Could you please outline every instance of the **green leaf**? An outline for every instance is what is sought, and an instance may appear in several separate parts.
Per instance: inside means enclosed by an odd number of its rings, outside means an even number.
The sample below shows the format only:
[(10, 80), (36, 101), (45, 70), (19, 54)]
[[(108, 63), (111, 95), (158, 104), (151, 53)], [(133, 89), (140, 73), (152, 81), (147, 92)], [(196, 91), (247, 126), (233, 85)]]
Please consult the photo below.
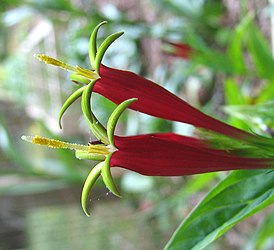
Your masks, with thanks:
[[(241, 91), (235, 80), (231, 78), (226, 78), (224, 84), (224, 92), (225, 96), (226, 104), (229, 105), (228, 107), (232, 106), (233, 107), (236, 105), (242, 105), (247, 104), (247, 101), (241, 93)], [(229, 123), (234, 126), (248, 131), (250, 127), (246, 123), (232, 115), (229, 118)]]
[(107, 37), (104, 41), (100, 46), (96, 54), (95, 61), (94, 70), (99, 74), (100, 65), (104, 55), (109, 46), (123, 34), (125, 33), (123, 32), (117, 32)]
[[(182, 206), (187, 203), (191, 196), (197, 193), (202, 191), (209, 190), (210, 187), (219, 179), (218, 175), (220, 174), (216, 172), (210, 172), (212, 173), (208, 173), (199, 175), (194, 175), (189, 178), (186, 179), (182, 187), (176, 192), (163, 199), (163, 198), (158, 202), (156, 207), (154, 211), (152, 212), (154, 217), (155, 215), (156, 217), (163, 216), (166, 214), (170, 214), (173, 210), (178, 208), (181, 213), (182, 209)], [(184, 208), (188, 209), (186, 207), (186, 206)]]
[(224, 90), (226, 102), (229, 105), (239, 105), (246, 104), (246, 102), (239, 89), (239, 87), (235, 81), (233, 79), (229, 78), (225, 80), (224, 86)]
[[(226, 106), (224, 107), (224, 111), (229, 114), (233, 117), (238, 119), (249, 125), (250, 128), (257, 133), (264, 135), (269, 137), (269, 136), (268, 132), (274, 129), (274, 116), (273, 111), (274, 105), (274, 101), (271, 101), (267, 102), (254, 105), (242, 105)], [(273, 152), (274, 142), (273, 138), (265, 138), (265, 144), (270, 146), (269, 151)], [(262, 142), (262, 138), (258, 141)]]
[(274, 62), (271, 50), (266, 40), (263, 35), (258, 28), (254, 25), (250, 25), (250, 27), (247, 39), (247, 46), (249, 50), (250, 54), (251, 57), (257, 71), (257, 74), (261, 77), (267, 78), (273, 80), (274, 78), (273, 74)]
[(256, 99), (256, 103), (263, 103), (269, 101), (274, 100), (274, 85), (272, 80), (270, 80), (264, 85), (266, 86), (262, 86), (261, 89), (260, 93)]
[(125, 110), (128, 106), (137, 100), (137, 98), (133, 98), (125, 101), (118, 105), (115, 110), (114, 110), (109, 118), (107, 125), (107, 133), (108, 139), (111, 145), (114, 146), (114, 131), (119, 118), (120, 118), (121, 115)]
[(115, 184), (110, 171), (110, 164), (111, 154), (109, 154), (104, 162), (104, 165), (103, 165), (101, 174), (104, 182), (108, 189), (115, 195), (119, 197), (121, 197), (121, 195), (118, 189)]
[(178, 228), (166, 246), (164, 250), (191, 250), (203, 249), (226, 232), (237, 223), (261, 210), (269, 205), (274, 203), (274, 170), (249, 170), (247, 171), (237, 171), (233, 172), (210, 191), (208, 194), (192, 212), (182, 223)]
[(104, 22), (99, 23), (94, 29), (90, 37), (89, 44), (89, 53), (90, 63), (93, 69), (95, 69), (95, 60), (97, 52), (97, 35), (99, 28), (103, 25), (107, 23), (107, 21), (102, 21)]
[(236, 73), (244, 73), (246, 70), (246, 64), (244, 56), (243, 44), (243, 40), (247, 32), (249, 25), (253, 18), (253, 16), (251, 15), (247, 15), (241, 22), (236, 28), (236, 29), (229, 44), (228, 51), (228, 55)]
[(271, 214), (267, 215), (264, 219), (264, 220), (256, 229), (255, 233), (250, 237), (246, 248), (244, 249), (253, 250), (259, 249), (262, 250), (273, 249), (274, 247), (274, 232), (273, 228), (274, 222), (274, 209)]
[(81, 200), (81, 204), (84, 211), (87, 216), (90, 216), (90, 214), (88, 210), (88, 197), (92, 187), (93, 187), (96, 181), (99, 177), (101, 173), (102, 165), (103, 167), (104, 162), (100, 162), (94, 167), (93, 167), (88, 176), (84, 184), (82, 191)]
[(65, 112), (73, 102), (77, 100), (82, 94), (86, 86), (84, 86), (78, 89), (70, 96), (69, 97), (65, 102), (60, 110), (58, 115), (58, 119), (59, 127), (62, 129), (61, 121), (62, 117)]
[(215, 71), (219, 71), (227, 73), (234, 73), (232, 66), (231, 68), (231, 63), (227, 56), (223, 53), (216, 50), (214, 50), (207, 48), (209, 49), (204, 49), (198, 53), (194, 54), (193, 55), (192, 59), (193, 59), (195, 63), (199, 63), (205, 65), (209, 67), (213, 70)]

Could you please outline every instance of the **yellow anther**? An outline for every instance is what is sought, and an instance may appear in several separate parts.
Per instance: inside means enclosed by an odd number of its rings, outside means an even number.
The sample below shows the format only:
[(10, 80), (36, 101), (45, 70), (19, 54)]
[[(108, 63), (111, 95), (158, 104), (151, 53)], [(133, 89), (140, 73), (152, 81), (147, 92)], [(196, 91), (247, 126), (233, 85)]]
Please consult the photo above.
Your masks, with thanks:
[(75, 67), (61, 61), (51, 57), (44, 54), (35, 54), (34, 56), (39, 60), (44, 62), (44, 63), (56, 66), (66, 70), (74, 72), (81, 76), (82, 76), (90, 80), (96, 80), (100, 78), (100, 76), (95, 71), (84, 69), (78, 66), (75, 66)]
[(22, 136), (21, 138), (26, 141), (31, 143), (49, 147), (50, 148), (60, 148), (74, 150), (79, 151), (83, 151), (94, 154), (107, 155), (111, 152), (110, 151), (108, 147), (104, 145), (88, 145), (90, 146), (78, 144), (65, 142), (53, 139), (49, 139), (44, 137), (38, 136)]
[(34, 56), (39, 60), (44, 62), (44, 63), (56, 66), (69, 71), (76, 71), (76, 68), (72, 66), (61, 61), (51, 57), (44, 54), (35, 54)]
[(61, 141), (53, 139), (49, 139), (44, 137), (38, 136), (22, 136), (21, 138), (26, 141), (31, 143), (49, 147), (52, 148), (61, 148), (75, 150), (80, 150), (87, 151), (89, 150), (89, 146), (71, 143)]

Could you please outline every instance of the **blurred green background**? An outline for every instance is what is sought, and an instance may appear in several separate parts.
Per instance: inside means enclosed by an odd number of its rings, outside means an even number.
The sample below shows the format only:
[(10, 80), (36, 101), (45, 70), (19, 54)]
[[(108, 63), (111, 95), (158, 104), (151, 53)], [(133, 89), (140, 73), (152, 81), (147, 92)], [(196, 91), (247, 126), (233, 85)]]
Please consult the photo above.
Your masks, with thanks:
[[(271, 1), (197, 0), (193, 1), (165, 0), (118, 1), (112, 0), (41, 0), (2, 0), (0, 4), (0, 181), (0, 249), (67, 249), (98, 249), (145, 250), (162, 249), (180, 222), (202, 198), (227, 173), (214, 173), (187, 177), (165, 178), (147, 177), (125, 171), (115, 169), (114, 173), (121, 188), (123, 199), (118, 199), (109, 193), (102, 183), (98, 182), (91, 197), (92, 209), (92, 218), (86, 217), (81, 209), (80, 198), (82, 184), (93, 163), (76, 159), (71, 151), (48, 149), (28, 144), (19, 139), (23, 135), (40, 135), (84, 144), (93, 139), (80, 112), (80, 103), (75, 103), (64, 116), (63, 130), (58, 129), (57, 116), (63, 102), (76, 86), (70, 82), (68, 73), (40, 62), (32, 56), (36, 53), (44, 53), (74, 65), (90, 68), (87, 52), (89, 36), (94, 26), (105, 19), (110, 22), (99, 32), (99, 41), (115, 31), (125, 31), (124, 35), (114, 43), (107, 52), (103, 62), (109, 66), (133, 71), (155, 81), (203, 111), (243, 129), (252, 130), (259, 134), (271, 137), (274, 132), (273, 108), (274, 104), (274, 63), (272, 53), (274, 38), (274, 6)], [(270, 207), (236, 226), (207, 249), (274, 249), (274, 209)], [(120, 122), (117, 135), (172, 131), (182, 134), (191, 135), (195, 132), (191, 126), (163, 120), (130, 111)], [(115, 105), (94, 93), (93, 99), (95, 112), (104, 124)], [(181, 58), (169, 53), (168, 41), (188, 44), (193, 52), (190, 58)]]

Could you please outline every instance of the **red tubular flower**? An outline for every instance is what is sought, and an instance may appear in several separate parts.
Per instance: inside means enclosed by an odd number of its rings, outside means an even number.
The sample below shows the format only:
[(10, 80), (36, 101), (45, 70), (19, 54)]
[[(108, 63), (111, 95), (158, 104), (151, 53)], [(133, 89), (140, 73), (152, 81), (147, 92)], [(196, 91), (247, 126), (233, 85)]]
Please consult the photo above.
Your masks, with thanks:
[[(100, 161), (97, 165), (92, 168), (84, 184), (81, 199), (82, 206), (86, 214), (89, 215), (87, 206), (89, 192), (96, 181), (101, 175), (105, 184), (114, 195), (121, 196), (113, 180), (110, 169), (112, 167), (119, 167), (131, 170), (144, 175), (157, 176), (182, 176), (208, 172), (245, 169), (264, 169), (273, 167), (273, 155), (272, 151), (274, 143), (271, 139), (257, 136), (228, 125), (205, 114), (190, 105), (175, 95), (153, 82), (131, 72), (107, 67), (100, 63), (106, 50), (123, 32), (119, 32), (108, 36), (97, 50), (96, 38), (98, 30), (105, 21), (96, 26), (91, 35), (89, 50), (90, 62), (94, 71), (71, 65), (42, 54), (35, 56), (40, 60), (73, 72), (70, 79), (84, 85), (73, 93), (65, 102), (59, 113), (59, 124), (64, 113), (73, 102), (82, 96), (81, 107), (87, 122), (93, 133), (100, 142), (98, 144), (82, 145), (44, 138), (37, 136), (33, 137), (23, 136), (22, 139), (37, 144), (55, 148), (63, 148), (75, 150), (77, 158)], [(169, 133), (165, 134), (148, 134), (124, 137), (115, 136), (114, 131), (119, 117), (127, 107), (159, 118), (186, 123), (231, 137), (222, 139), (217, 142), (222, 145), (224, 149), (216, 149), (214, 138), (206, 140)], [(101, 124), (93, 113), (91, 107), (91, 95), (94, 91), (109, 99), (118, 105), (109, 118), (106, 128)], [(243, 147), (241, 152), (246, 154), (246, 157), (236, 155), (239, 146), (232, 138), (244, 140), (239, 142)], [(258, 150), (261, 158), (249, 157), (256, 155)]]
[(175, 95), (165, 89), (157, 84), (134, 73), (126, 71), (111, 68), (101, 64), (100, 69), (100, 77), (95, 83), (93, 91), (97, 92), (117, 104), (119, 104), (125, 100), (132, 98), (137, 98), (138, 100), (130, 106), (130, 108), (143, 113), (157, 117), (169, 120), (187, 123), (195, 126), (216, 132), (233, 138), (242, 139), (250, 137), (253, 137), (253, 135), (215, 119), (203, 113)]
[[(246, 169), (264, 169), (271, 168), (273, 164), (273, 158), (260, 158), (242, 157), (235, 154), (235, 149), (225, 150), (211, 148), (208, 140), (178, 135), (173, 133), (157, 134), (147, 134), (123, 137), (113, 135), (119, 118), (125, 109), (137, 102), (137, 98), (132, 98), (124, 101), (117, 106), (108, 119), (106, 133), (106, 142), (93, 145), (82, 145), (59, 141), (37, 136), (33, 137), (23, 136), (22, 139), (37, 144), (47, 146), (53, 148), (65, 148), (75, 150), (77, 158), (82, 159), (96, 160), (100, 162), (92, 168), (87, 177), (82, 190), (81, 201), (82, 207), (86, 215), (90, 215), (87, 204), (90, 191), (98, 178), (101, 176), (105, 184), (112, 193), (120, 197), (120, 193), (112, 177), (110, 167), (121, 167), (144, 175), (155, 176), (180, 176), (219, 171)], [(84, 109), (86, 119), (91, 112), (90, 102), (88, 102)], [(257, 148), (249, 148), (247, 149), (257, 150)], [(84, 92), (84, 101), (86, 95)], [(91, 116), (92, 120), (96, 118)]]
[[(157, 84), (132, 72), (111, 68), (106, 66), (101, 63), (103, 56), (110, 44), (123, 34), (121, 32), (115, 33), (106, 38), (97, 50), (96, 40), (98, 29), (106, 22), (103, 22), (95, 27), (90, 39), (89, 54), (91, 65), (95, 71), (85, 69), (78, 66), (73, 66), (42, 54), (35, 56), (40, 60), (44, 61), (45, 63), (57, 66), (66, 70), (72, 71), (71, 79), (76, 82), (85, 84), (71, 95), (64, 104), (60, 112), (59, 118), (59, 122), (66, 109), (78, 98), (83, 94), (85, 95), (84, 108), (89, 101), (90, 103), (91, 92), (94, 91), (109, 99), (118, 105), (124, 101), (133, 98), (139, 99), (129, 107), (142, 113), (169, 120), (187, 123), (195, 126), (209, 130), (234, 138), (239, 139), (252, 140), (256, 141), (255, 136), (251, 134), (231, 126), (213, 118), (203, 113), (178, 97)], [(99, 132), (95, 130), (95, 135)], [(91, 113), (87, 116), (93, 116)], [(92, 130), (96, 125), (92, 126)]]
[(111, 155), (110, 166), (113, 167), (120, 167), (134, 171), (144, 175), (155, 176), (180, 176), (219, 171), (246, 169), (261, 169), (270, 168), (272, 163), (271, 159), (259, 158), (252, 158), (236, 156), (224, 150), (210, 149), (203, 140), (179, 135), (171, 133), (166, 134), (150, 134), (125, 137), (115, 137), (115, 145), (118, 149)]
[(176, 56), (179, 57), (180, 57), (184, 59), (189, 59), (193, 50), (189, 45), (183, 43), (179, 43), (167, 42), (168, 44), (172, 46), (173, 51), (171, 53)]
[(77, 158), (82, 159), (96, 160), (100, 161), (97, 165), (92, 168), (87, 177), (82, 190), (81, 201), (82, 207), (87, 216), (91, 215), (88, 210), (89, 194), (97, 179), (101, 176), (105, 184), (112, 193), (120, 197), (120, 193), (112, 178), (110, 168), (113, 167), (121, 167), (144, 175), (153, 176), (181, 176), (219, 171), (246, 169), (265, 169), (273, 167), (273, 158), (253, 158), (237, 156), (232, 152), (225, 150), (213, 149), (209, 147), (206, 141), (200, 139), (178, 135), (173, 133), (159, 134), (148, 134), (124, 137), (113, 136), (114, 129), (113, 125), (117, 124), (116, 115), (120, 116), (121, 110), (117, 110), (112, 114), (117, 113), (112, 117), (116, 117), (111, 123), (109, 127), (108, 134), (111, 145), (82, 145), (55, 140), (37, 136), (24, 136), (21, 138), (29, 142), (53, 148), (63, 148), (75, 150)]

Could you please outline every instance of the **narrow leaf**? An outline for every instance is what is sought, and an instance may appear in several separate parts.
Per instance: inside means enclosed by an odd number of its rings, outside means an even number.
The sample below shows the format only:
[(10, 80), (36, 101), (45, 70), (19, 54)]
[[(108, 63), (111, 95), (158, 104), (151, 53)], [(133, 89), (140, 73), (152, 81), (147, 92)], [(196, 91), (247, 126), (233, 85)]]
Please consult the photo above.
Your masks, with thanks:
[(264, 37), (261, 31), (254, 25), (250, 25), (250, 27), (247, 39), (247, 46), (250, 52), (250, 55), (257, 71), (257, 73), (259, 76), (273, 80), (274, 78), (273, 74), (274, 62), (272, 55), (272, 53), (268, 43)]
[(58, 119), (59, 127), (62, 129), (61, 121), (62, 117), (65, 112), (73, 102), (75, 102), (82, 94), (86, 86), (84, 86), (78, 89), (70, 96), (69, 97), (65, 102), (60, 110), (58, 115)]
[(227, 105), (241, 105), (246, 104), (246, 102), (240, 91), (239, 92), (239, 87), (235, 81), (231, 78), (227, 78), (225, 81), (224, 85), (224, 89), (225, 97)]
[[(240, 91), (239, 92), (239, 87), (237, 83), (234, 79), (230, 78), (227, 78), (224, 83), (224, 90), (226, 105), (227, 103), (228, 107), (233, 107), (236, 105), (243, 105), (247, 103), (247, 101)], [(232, 115), (229, 118), (229, 124), (230, 124), (238, 128), (240, 128), (247, 131), (248, 131), (250, 127), (249, 123), (248, 126), (246, 123)]]
[(244, 73), (246, 70), (246, 64), (244, 56), (244, 52), (243, 48), (244, 38), (247, 33), (248, 28), (253, 18), (253, 16), (251, 15), (247, 15), (236, 28), (234, 33), (233, 34), (231, 41), (229, 44), (228, 51), (228, 55), (236, 73)]
[(248, 243), (245, 249), (246, 250), (255, 250), (262, 249), (260, 250), (274, 249), (274, 232), (273, 228), (274, 222), (274, 210), (272, 210), (272, 213), (268, 214), (264, 219), (262, 223), (258, 226), (253, 234), (249, 239)]
[(236, 171), (232, 173), (226, 178), (214, 187), (211, 191), (192, 212), (182, 223), (178, 228), (165, 248), (165, 250), (177, 250), (203, 249), (226, 232), (227, 231), (236, 224), (244, 219), (269, 205), (274, 203), (274, 170), (250, 170), (248, 171)]
[(125, 110), (128, 106), (137, 100), (137, 98), (133, 98), (125, 101), (118, 105), (115, 110), (114, 110), (109, 118), (107, 125), (107, 133), (108, 139), (111, 145), (114, 146), (114, 131), (119, 118), (120, 118), (121, 115)]

